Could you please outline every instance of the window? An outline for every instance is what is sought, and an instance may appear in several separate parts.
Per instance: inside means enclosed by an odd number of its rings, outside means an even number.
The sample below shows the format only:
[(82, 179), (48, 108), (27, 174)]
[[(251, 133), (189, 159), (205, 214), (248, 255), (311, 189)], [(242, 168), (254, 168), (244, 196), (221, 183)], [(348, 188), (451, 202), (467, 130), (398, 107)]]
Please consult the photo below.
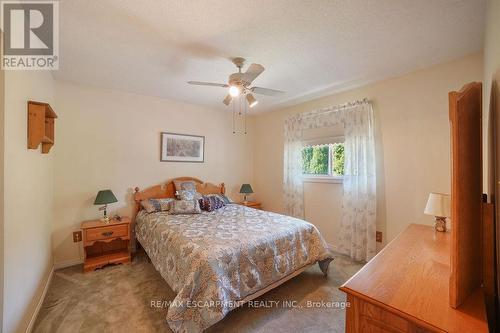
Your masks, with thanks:
[(302, 160), (304, 181), (340, 181), (344, 174), (344, 163), (345, 159), (344, 154), (344, 142), (334, 142), (336, 143), (320, 144), (306, 144), (302, 150)]

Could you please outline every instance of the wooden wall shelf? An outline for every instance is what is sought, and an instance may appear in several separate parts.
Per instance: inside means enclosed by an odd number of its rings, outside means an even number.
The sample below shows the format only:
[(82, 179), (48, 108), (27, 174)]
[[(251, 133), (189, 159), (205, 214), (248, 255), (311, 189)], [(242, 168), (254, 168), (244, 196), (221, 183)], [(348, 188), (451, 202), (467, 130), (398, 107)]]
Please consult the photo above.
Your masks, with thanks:
[(48, 103), (32, 101), (28, 101), (28, 149), (37, 149), (41, 143), (42, 145), (42, 153), (47, 155), (55, 142), (55, 119), (57, 115)]

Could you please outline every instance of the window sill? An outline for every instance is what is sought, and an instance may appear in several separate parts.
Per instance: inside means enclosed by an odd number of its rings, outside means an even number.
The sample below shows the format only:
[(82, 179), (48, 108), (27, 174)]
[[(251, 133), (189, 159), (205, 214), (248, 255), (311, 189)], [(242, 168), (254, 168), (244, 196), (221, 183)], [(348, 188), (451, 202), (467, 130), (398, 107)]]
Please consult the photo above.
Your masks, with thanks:
[(303, 178), (303, 182), (306, 183), (323, 183), (342, 184), (343, 182), (343, 178), (341, 177), (331, 177), (311, 176), (306, 176), (304, 177)]

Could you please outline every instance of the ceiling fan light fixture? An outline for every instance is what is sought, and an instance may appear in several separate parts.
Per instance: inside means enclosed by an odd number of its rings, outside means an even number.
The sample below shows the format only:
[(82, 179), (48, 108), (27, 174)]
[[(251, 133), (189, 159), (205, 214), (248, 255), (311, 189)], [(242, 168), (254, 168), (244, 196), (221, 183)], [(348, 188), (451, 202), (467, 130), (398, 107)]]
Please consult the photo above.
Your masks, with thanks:
[(230, 86), (229, 90), (229, 94), (233, 97), (235, 97), (239, 96), (241, 92), (241, 88), (239, 86), (235, 86), (233, 85), (231, 86)]
[(232, 99), (231, 95), (228, 94), (224, 99), (223, 102), (225, 105), (229, 105), (231, 103)]
[(258, 104), (258, 100), (251, 94), (247, 94), (246, 97), (246, 99), (250, 108), (251, 108), (257, 105)]
[[(218, 83), (199, 81), (188, 81), (187, 83), (192, 85), (220, 87), (227, 89), (227, 96), (222, 100), (223, 104), (228, 106), (232, 103), (234, 108), (236, 102), (240, 103), (240, 114), (243, 104), (245, 107), (245, 112), (248, 111), (248, 107), (252, 108), (256, 106), (258, 102), (254, 94), (260, 95), (275, 96), (283, 94), (283, 91), (254, 86), (252, 86), (254, 80), (262, 74), (266, 69), (260, 64), (252, 63), (243, 73), (242, 70), (245, 60), (246, 59), (239, 57), (232, 59), (232, 61), (237, 68), (237, 72), (230, 74), (226, 83)], [(243, 97), (247, 99), (247, 104), (244, 104)]]

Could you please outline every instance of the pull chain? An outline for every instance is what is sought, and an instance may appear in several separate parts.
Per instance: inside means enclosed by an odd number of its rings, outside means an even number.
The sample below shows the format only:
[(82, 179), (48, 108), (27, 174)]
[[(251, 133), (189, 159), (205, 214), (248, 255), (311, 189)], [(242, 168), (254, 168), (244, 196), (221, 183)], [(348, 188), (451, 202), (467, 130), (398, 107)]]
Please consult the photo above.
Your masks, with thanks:
[(246, 136), (247, 132), (247, 117), (248, 107), (247, 103), (244, 102), (244, 133)]
[(232, 105), (232, 120), (233, 134), (235, 134), (236, 133), (235, 128), (235, 104), (234, 99), (231, 101)]
[[(248, 106), (244, 98), (242, 98), (242, 95), (232, 99), (231, 104), (232, 102), (232, 130), (233, 134), (236, 134), (236, 108), (239, 107), (238, 114), (238, 116), (242, 116), (243, 118), (244, 133), (246, 136), (247, 132), (247, 120)], [(237, 103), (240, 105), (236, 106), (236, 104)]]

